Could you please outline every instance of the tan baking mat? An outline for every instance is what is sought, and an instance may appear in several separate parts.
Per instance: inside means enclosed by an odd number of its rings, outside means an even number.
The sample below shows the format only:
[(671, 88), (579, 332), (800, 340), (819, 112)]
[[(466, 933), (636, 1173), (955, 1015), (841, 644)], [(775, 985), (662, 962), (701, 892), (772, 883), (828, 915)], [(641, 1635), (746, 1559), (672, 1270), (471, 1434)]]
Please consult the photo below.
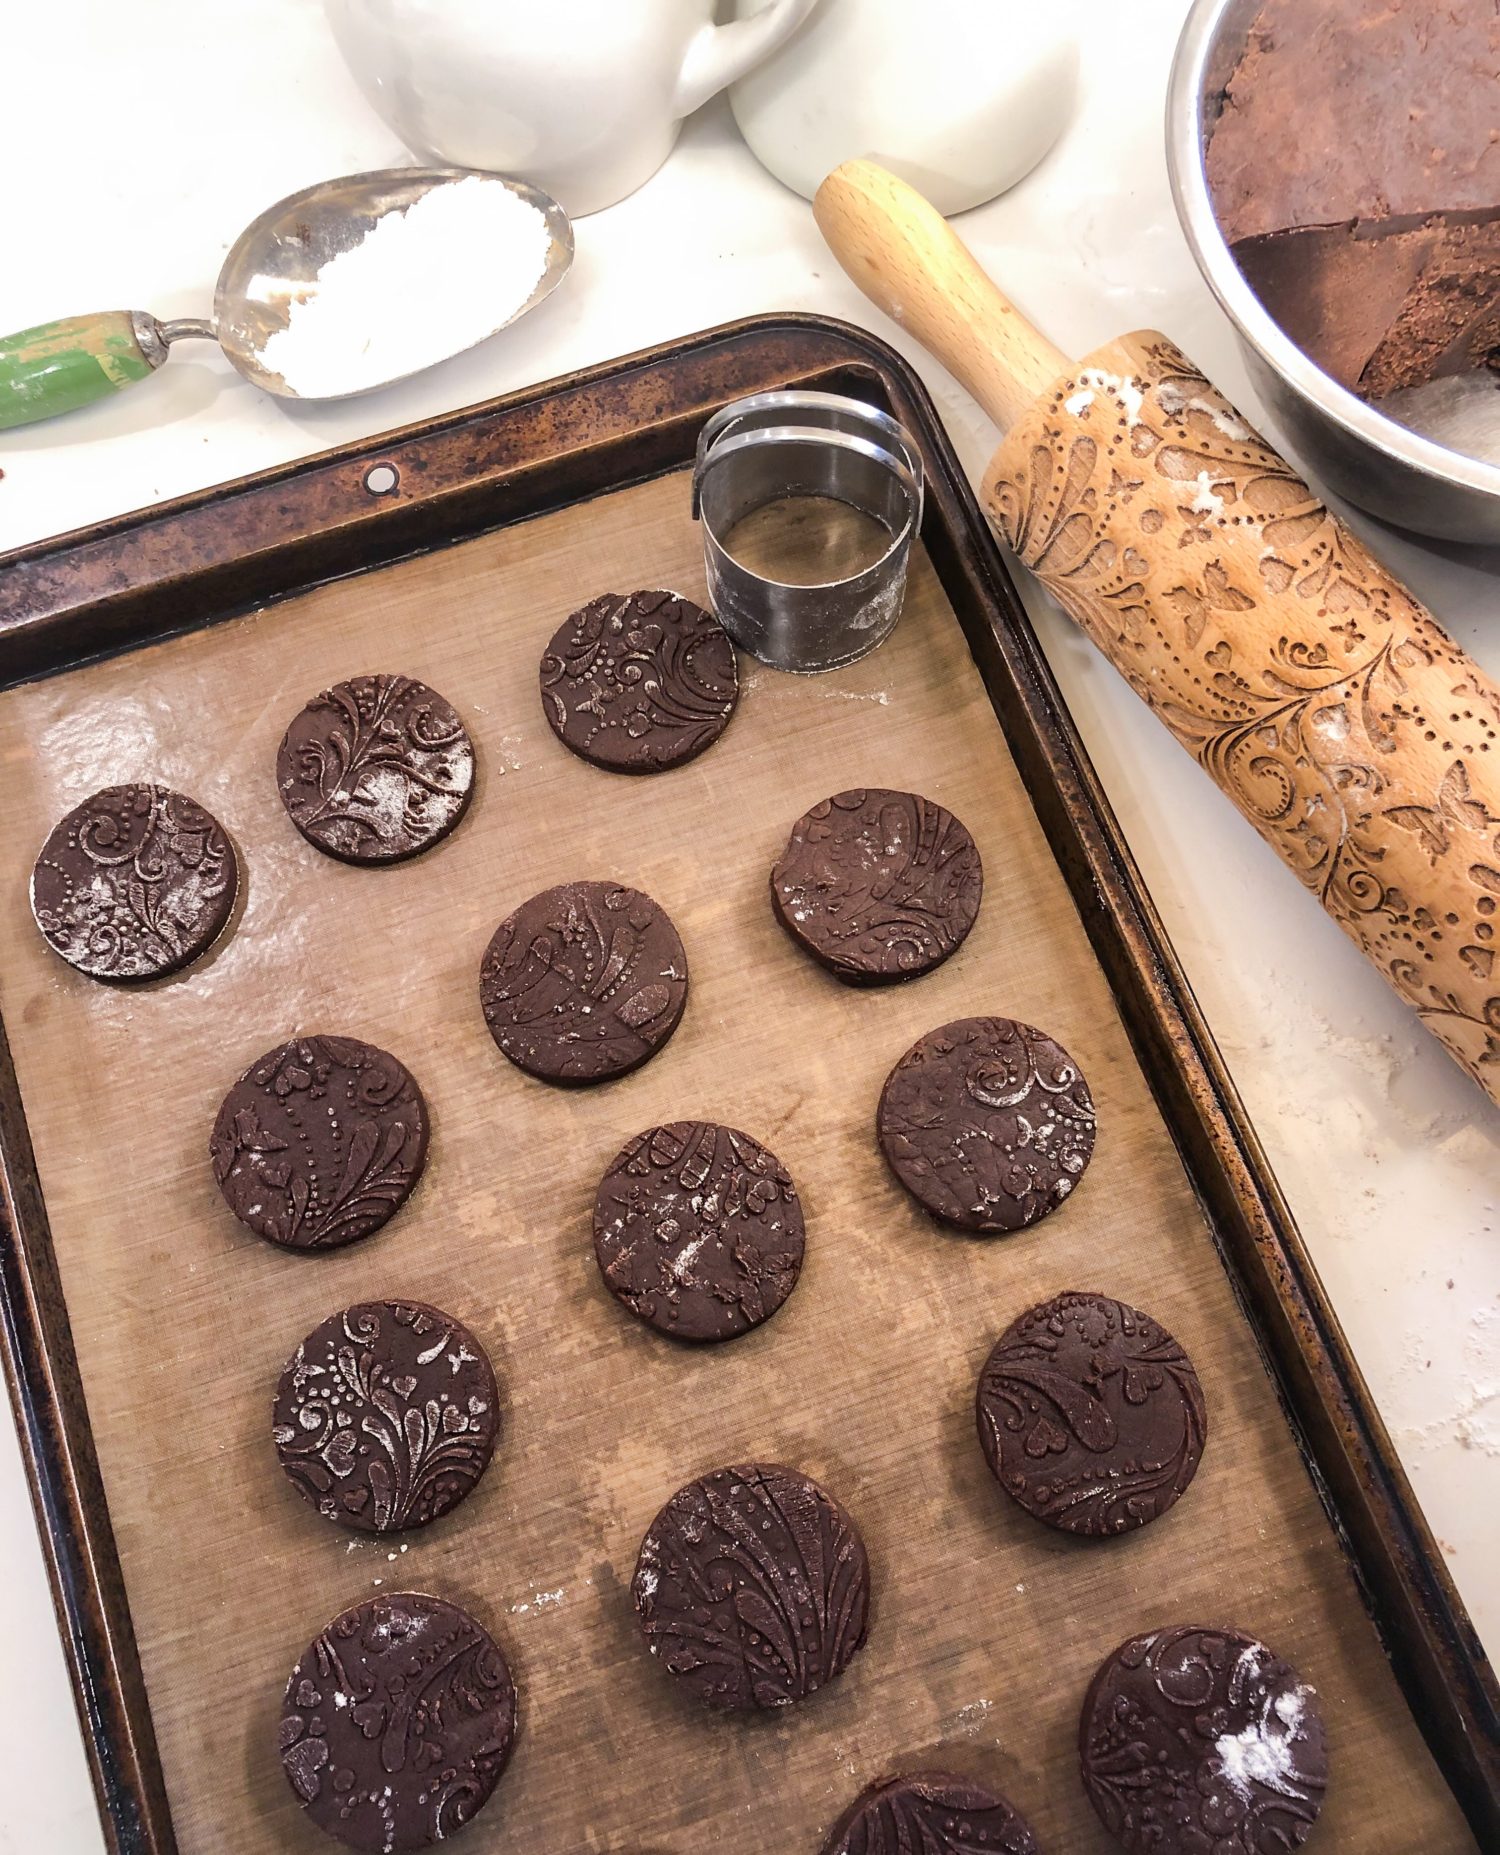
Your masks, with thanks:
[[(687, 769), (645, 781), (599, 773), (565, 753), (544, 722), (535, 681), (541, 648), (565, 610), (603, 589), (703, 587), (684, 477), (674, 476), (0, 697), (7, 826), (0, 852), (0, 994), (41, 1171), (183, 1855), (317, 1855), (329, 1845), (293, 1804), (273, 1750), (282, 1684), (298, 1652), (331, 1614), (377, 1589), (422, 1588), (457, 1598), (497, 1633), (521, 1687), (522, 1742), (499, 1794), (462, 1841), (472, 1852), (810, 1855), (849, 1796), (890, 1766), (947, 1764), (992, 1778), (1026, 1811), (1050, 1855), (1109, 1847), (1078, 1786), (1074, 1740), (1078, 1704), (1096, 1661), (1128, 1632), (1176, 1620), (1232, 1622), (1269, 1640), (1320, 1689), (1332, 1740), (1332, 1789), (1314, 1847), (1368, 1855), (1436, 1855), (1473, 1847), (1386, 1666), (934, 573), (917, 559), (907, 613), (891, 643), (854, 669), (802, 681), (748, 666), (742, 708), (720, 744)], [(747, 1456), (782, 1460), (823, 1480), (862, 1525), (876, 1581), (870, 1644), (842, 1682), (786, 1716), (737, 1724), (694, 1711), (642, 1649), (627, 1594), (640, 1536), (666, 1495), (699, 1471)], [(1029, 1302), (1070, 1286), (1098, 1288), (1152, 1310), (1188, 1346), (1203, 1373), (1212, 1433), (1196, 1484), (1169, 1518), (1125, 1540), (1091, 1545), (1050, 1534), (1013, 1507), (990, 1479), (973, 1431), (973, 1382), (992, 1339)], [(496, 1462), (471, 1500), (430, 1530), (389, 1545), (328, 1526), (283, 1481), (269, 1444), (269, 1398), (281, 1364), (306, 1330), (344, 1301), (393, 1293), (433, 1300), (469, 1322), (489, 1346), (504, 1386), (506, 1430)], [(725, 1348), (680, 1351), (630, 1320), (605, 1291), (592, 1260), (588, 1209), (603, 1165), (643, 1125), (690, 1116), (726, 1119), (771, 1144), (803, 1189), (809, 1240), (802, 1284), (772, 1324)], [(1099, 1149), (1075, 1196), (1032, 1233), (977, 1243), (930, 1224), (885, 1175), (871, 1132), (882, 1077), (919, 1033), (967, 1013), (1012, 1013), (1054, 1032), (1084, 1066), (1099, 1108)], [(235, 1223), (213, 1185), (206, 1144), (220, 1094), (251, 1059), (298, 1030), (345, 1032), (390, 1048), (415, 1071), (434, 1112), (431, 1160), (410, 1205), (369, 1243), (312, 1259), (273, 1250)], [(567, 878), (608, 876), (642, 886), (669, 908), (687, 946), (693, 984), (684, 1023), (662, 1055), (624, 1082), (570, 1094), (527, 1080), (491, 1044), (476, 1001), (479, 957), (498, 919), (533, 891)], [(156, 778), (200, 798), (233, 833), (248, 870), (248, 899), (228, 941), (197, 970), (146, 990), (111, 990), (71, 973), (43, 945), (26, 910), (29, 861), (56, 817), (98, 785)], [(857, 783), (912, 786), (954, 809), (978, 839), (988, 876), (983, 912), (965, 948), (935, 975), (897, 990), (847, 991), (796, 952), (771, 917), (766, 875), (793, 818), (826, 793)], [(461, 709), (480, 750), (478, 797), (458, 832), (431, 855), (383, 872), (342, 867), (303, 843), (280, 808), (272, 768), (282, 728), (308, 695), (347, 674), (384, 668), (427, 680)]]

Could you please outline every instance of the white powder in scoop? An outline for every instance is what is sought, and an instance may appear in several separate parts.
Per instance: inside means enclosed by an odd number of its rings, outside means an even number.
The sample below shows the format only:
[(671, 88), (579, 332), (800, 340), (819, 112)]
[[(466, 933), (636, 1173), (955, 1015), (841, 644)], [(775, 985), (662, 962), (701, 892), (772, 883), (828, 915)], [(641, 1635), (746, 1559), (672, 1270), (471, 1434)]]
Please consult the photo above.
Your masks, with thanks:
[(497, 181), (470, 176), (432, 188), (404, 209), (384, 214), (357, 245), (331, 258), (318, 273), (315, 290), (292, 302), (287, 327), (270, 336), (260, 354), (262, 364), (302, 397), (323, 398), (357, 392), (435, 364), (479, 342), (521, 309), (545, 272), (551, 239), (544, 212)]

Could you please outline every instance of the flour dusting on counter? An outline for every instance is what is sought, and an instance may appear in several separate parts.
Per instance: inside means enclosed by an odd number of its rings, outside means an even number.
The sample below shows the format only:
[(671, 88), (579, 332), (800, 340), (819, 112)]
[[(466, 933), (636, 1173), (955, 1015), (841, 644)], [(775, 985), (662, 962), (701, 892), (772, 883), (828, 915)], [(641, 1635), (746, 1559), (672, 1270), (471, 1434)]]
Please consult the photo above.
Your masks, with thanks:
[(319, 272), (315, 291), (292, 302), (287, 327), (268, 338), (259, 358), (301, 397), (325, 398), (358, 392), (431, 366), (477, 343), (521, 310), (545, 273), (552, 235), (543, 211), (498, 181), (473, 175), (429, 189), (406, 208), (385, 213), (357, 245), (332, 257)]
[(561, 1607), (566, 1597), (566, 1588), (560, 1587), (554, 1591), (536, 1591), (529, 1600), (521, 1600), (511, 1605), (511, 1615), (522, 1616), (550, 1609)]

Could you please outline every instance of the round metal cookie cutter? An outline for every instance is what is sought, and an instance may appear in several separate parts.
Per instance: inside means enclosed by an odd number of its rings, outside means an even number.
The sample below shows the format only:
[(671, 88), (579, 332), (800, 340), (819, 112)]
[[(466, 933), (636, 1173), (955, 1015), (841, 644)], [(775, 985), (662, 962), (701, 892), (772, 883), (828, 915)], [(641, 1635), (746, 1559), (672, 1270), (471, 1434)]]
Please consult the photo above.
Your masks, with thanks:
[[(692, 488), (692, 514), (702, 525), (706, 576), (711, 605), (735, 644), (777, 669), (812, 673), (845, 665), (873, 651), (891, 633), (903, 606), (911, 542), (921, 526), (924, 470), (915, 443), (898, 420), (855, 398), (814, 391), (773, 391), (730, 402), (706, 422), (699, 436)], [(879, 558), (848, 577), (808, 584), (768, 577), (737, 560), (724, 544), (744, 518), (771, 503), (801, 496), (839, 501), (879, 522), (889, 541)]]

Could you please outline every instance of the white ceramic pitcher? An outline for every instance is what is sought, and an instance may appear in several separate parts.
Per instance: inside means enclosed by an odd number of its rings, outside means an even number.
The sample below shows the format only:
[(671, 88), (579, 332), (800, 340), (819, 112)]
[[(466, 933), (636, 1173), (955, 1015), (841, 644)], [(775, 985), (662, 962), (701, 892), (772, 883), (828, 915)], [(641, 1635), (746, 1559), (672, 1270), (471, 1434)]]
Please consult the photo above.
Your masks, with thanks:
[(325, 0), (326, 13), (344, 56), (369, 101), (423, 164), (485, 168), (524, 179), (552, 194), (574, 218), (606, 207), (638, 188), (670, 154), (682, 119), (781, 45), (811, 11), (817, 0), (771, 0), (752, 15), (715, 27), (714, 0)]
[[(868, 155), (913, 184), (946, 214), (963, 211), (1016, 184), (1047, 152), (1072, 114), (1078, 64), (1077, 7), (1054, 0), (823, 0), (816, 13), (786, 46), (735, 85), (731, 101), (740, 129), (757, 157), (783, 182), (810, 199), (824, 176), (847, 159)], [(757, 0), (735, 0), (739, 15), (749, 15)]]

